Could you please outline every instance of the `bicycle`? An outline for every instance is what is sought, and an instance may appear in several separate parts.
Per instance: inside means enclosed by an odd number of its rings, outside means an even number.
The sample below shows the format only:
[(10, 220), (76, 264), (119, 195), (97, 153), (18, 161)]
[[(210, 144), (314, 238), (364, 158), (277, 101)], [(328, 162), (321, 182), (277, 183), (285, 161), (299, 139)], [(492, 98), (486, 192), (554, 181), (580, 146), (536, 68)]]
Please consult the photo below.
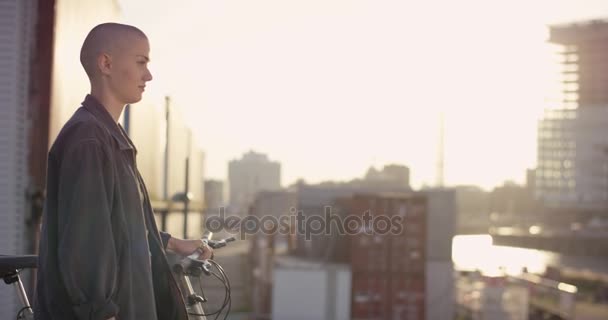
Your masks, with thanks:
[[(216, 262), (212, 259), (206, 260), (200, 260), (196, 259), (199, 254), (195, 253), (174, 264), (172, 270), (175, 275), (182, 290), (188, 313), (190, 319), (195, 320), (207, 320), (207, 316), (216, 315), (214, 319), (218, 319), (225, 308), (228, 307), (227, 311), (224, 316), (226, 320), (231, 308), (231, 293), (230, 282), (223, 268)], [(201, 282), (200, 277), (203, 274), (216, 277), (225, 287), (225, 295), (223, 304), (218, 310), (210, 313), (205, 313), (202, 303), (207, 302)], [(236, 237), (230, 237), (225, 239), (219, 240), (202, 239), (208, 246), (214, 249), (218, 249), (224, 247), (230, 242), (235, 241)], [(198, 278), (201, 295), (198, 295), (194, 289), (190, 280), (191, 276)], [(219, 275), (212, 270), (213, 266), (219, 273)]]
[(0, 278), (2, 278), (7, 285), (13, 284), (14, 285), (20, 300), (23, 307), (18, 311), (16, 319), (20, 320), (23, 319), (33, 319), (33, 310), (29, 302), (28, 297), (20, 277), (19, 274), (22, 269), (31, 268), (37, 268), (38, 257), (35, 255), (0, 255)]
[[(217, 320), (226, 307), (228, 308), (224, 316), (225, 320), (230, 312), (231, 302), (230, 283), (227, 275), (222, 267), (218, 263), (211, 259), (207, 260), (197, 260), (198, 254), (195, 253), (176, 262), (172, 266), (172, 271), (181, 289), (190, 320), (207, 320), (207, 316), (215, 315)], [(20, 278), (19, 273), (24, 269), (28, 269), (37, 268), (39, 258), (35, 255), (0, 255), (0, 276), (7, 285), (14, 285), (20, 300), (22, 306), (17, 313), (16, 320), (29, 320), (34, 318), (34, 313), (29, 301), (27, 293)], [(204, 297), (204, 293), (200, 278), (202, 274), (209, 276), (214, 276), (224, 284), (226, 290), (223, 304), (218, 310), (210, 313), (206, 313), (202, 305), (208, 300)], [(234, 237), (220, 240), (211, 240), (207, 238), (202, 238), (203, 242), (213, 249), (219, 249), (236, 240)], [(199, 296), (194, 289), (190, 280), (191, 277), (198, 277), (201, 294)], [(220, 273), (214, 272), (213, 267)]]

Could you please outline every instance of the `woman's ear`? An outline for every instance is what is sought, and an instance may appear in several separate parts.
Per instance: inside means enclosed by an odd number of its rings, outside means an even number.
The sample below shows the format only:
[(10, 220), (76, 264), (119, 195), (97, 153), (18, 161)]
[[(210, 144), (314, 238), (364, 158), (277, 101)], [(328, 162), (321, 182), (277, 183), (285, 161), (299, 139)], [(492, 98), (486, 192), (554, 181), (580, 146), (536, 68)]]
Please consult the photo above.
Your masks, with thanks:
[(97, 67), (99, 68), (101, 75), (109, 75), (111, 72), (112, 63), (112, 59), (110, 55), (106, 53), (103, 53), (98, 56), (97, 61)]

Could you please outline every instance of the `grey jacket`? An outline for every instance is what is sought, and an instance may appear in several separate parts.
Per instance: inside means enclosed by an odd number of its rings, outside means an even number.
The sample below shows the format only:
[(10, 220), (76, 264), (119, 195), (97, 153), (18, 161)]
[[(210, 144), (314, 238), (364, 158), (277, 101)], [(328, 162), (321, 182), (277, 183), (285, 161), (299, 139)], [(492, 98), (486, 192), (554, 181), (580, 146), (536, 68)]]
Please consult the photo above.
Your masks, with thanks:
[(44, 209), (39, 251), (39, 263), (34, 311), (36, 319), (86, 319), (105, 320), (113, 316), (120, 320), (163, 320), (168, 319), (187, 320), (187, 315), (182, 295), (172, 274), (164, 252), (169, 235), (158, 231), (145, 185), (136, 165), (137, 150), (120, 126), (115, 123), (109, 113), (94, 97), (87, 95), (82, 105), (61, 130), (48, 155), (47, 196)]

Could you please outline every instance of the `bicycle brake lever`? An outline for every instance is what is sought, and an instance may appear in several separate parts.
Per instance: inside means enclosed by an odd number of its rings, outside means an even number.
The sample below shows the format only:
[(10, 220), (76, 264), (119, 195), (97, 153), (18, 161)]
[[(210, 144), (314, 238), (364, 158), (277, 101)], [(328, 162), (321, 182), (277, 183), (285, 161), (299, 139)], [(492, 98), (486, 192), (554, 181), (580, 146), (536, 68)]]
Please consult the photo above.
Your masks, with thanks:
[(214, 249), (222, 248), (222, 247), (226, 246), (228, 242), (231, 242), (236, 240), (235, 236), (220, 240), (211, 240), (203, 239), (203, 242), (209, 246), (210, 247)]
[(211, 273), (211, 263), (208, 262), (208, 260), (201, 260), (197, 259), (199, 255), (196, 253), (193, 254), (187, 257), (201, 267), (203, 271), (206, 275), (210, 275)]

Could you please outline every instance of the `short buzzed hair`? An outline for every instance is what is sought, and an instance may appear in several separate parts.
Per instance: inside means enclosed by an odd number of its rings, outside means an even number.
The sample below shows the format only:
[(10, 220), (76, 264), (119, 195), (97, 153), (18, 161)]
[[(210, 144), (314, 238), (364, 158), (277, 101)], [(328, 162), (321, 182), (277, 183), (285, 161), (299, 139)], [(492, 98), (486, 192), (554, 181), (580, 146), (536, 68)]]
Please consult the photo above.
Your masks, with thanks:
[(116, 23), (104, 23), (96, 26), (89, 32), (83, 43), (80, 53), (80, 61), (86, 73), (91, 80), (93, 79), (96, 73), (96, 65), (99, 54), (104, 53), (109, 53), (117, 47), (122, 45), (123, 35), (127, 34), (140, 36), (147, 39), (147, 37), (144, 32), (134, 26)]

